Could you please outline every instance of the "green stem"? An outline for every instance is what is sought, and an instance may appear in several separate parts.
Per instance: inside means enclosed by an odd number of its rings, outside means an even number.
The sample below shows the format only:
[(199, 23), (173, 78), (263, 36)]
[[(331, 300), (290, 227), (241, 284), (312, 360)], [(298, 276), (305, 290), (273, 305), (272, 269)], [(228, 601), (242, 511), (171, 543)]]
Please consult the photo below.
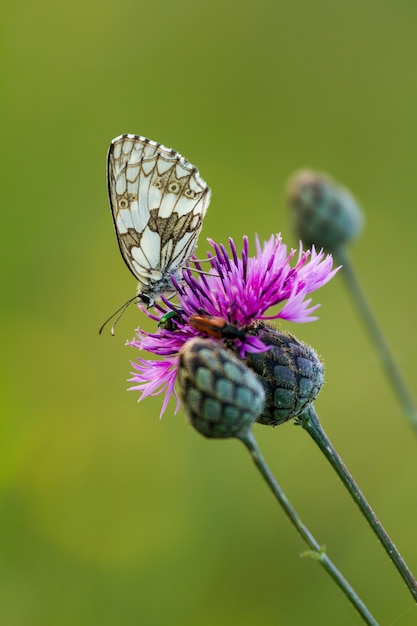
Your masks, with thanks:
[(312, 551), (311, 555), (321, 564), (345, 595), (358, 612), (366, 624), (378, 626), (378, 624), (362, 601), (347, 581), (328, 557), (324, 549), (316, 540), (305, 525), (303, 523), (276, 481), (265, 461), (259, 448), (253, 433), (250, 431), (241, 434), (240, 439), (248, 449), (255, 464), (298, 533)]
[(397, 570), (410, 591), (415, 601), (417, 601), (417, 582), (394, 544), (371, 508), (357, 485), (328, 438), (321, 425), (318, 417), (312, 405), (310, 405), (302, 415), (297, 418), (297, 423), (301, 425), (313, 439), (332, 466), (355, 501), (376, 535), (382, 544)]
[(417, 411), (411, 394), (395, 361), (382, 333), (377, 324), (374, 316), (360, 286), (345, 248), (340, 247), (334, 253), (337, 263), (343, 264), (342, 273), (361, 316), (364, 323), (373, 341), (379, 354), (380, 359), (389, 381), (397, 396), (404, 411), (417, 435)]

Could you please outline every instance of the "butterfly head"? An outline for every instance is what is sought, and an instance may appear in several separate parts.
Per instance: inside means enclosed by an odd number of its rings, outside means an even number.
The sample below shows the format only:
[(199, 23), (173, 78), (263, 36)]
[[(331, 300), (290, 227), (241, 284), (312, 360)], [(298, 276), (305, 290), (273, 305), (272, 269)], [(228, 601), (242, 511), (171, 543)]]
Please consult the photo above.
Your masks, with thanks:
[(147, 307), (145, 308), (150, 308), (154, 305), (155, 301), (153, 297), (147, 293), (138, 291), (137, 297), (138, 299), (138, 303), (141, 303)]

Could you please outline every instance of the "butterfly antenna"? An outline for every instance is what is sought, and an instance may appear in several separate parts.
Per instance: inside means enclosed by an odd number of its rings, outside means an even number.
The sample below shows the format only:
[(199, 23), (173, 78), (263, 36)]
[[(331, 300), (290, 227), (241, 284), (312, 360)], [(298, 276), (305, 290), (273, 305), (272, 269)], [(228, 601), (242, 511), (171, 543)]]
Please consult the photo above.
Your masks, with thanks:
[(115, 328), (118, 322), (124, 313), (131, 303), (137, 300), (138, 296), (136, 295), (130, 299), (126, 302), (109, 317), (103, 324), (99, 330), (99, 334), (101, 334), (106, 325), (114, 318), (116, 318), (111, 328), (111, 333), (114, 337), (115, 333)]

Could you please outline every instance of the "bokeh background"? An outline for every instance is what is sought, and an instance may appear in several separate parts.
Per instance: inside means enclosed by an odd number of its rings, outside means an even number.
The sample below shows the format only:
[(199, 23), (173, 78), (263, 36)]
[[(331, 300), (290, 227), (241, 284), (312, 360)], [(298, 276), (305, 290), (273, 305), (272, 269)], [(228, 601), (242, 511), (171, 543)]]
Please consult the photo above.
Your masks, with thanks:
[[(281, 231), (288, 245), (297, 246), (282, 193), (293, 170), (306, 166), (326, 171), (351, 188), (366, 211), (366, 230), (349, 251), (363, 286), (416, 399), (416, 301), (417, 3), (404, 0), (299, 1), (282, 0), (119, 2), (88, 0), (60, 3), (44, 0), (3, 6), (1, 117), (2, 288), (0, 570), (0, 625), (10, 626), (84, 626), (143, 625), (198, 626), (349, 625), (361, 621), (317, 563), (299, 556), (305, 549), (237, 441), (206, 441), (190, 428), (183, 413), (173, 416), (173, 403), (160, 422), (160, 397), (137, 404), (137, 393), (125, 391), (135, 352), (125, 344), (142, 318), (133, 306), (119, 324), (116, 337), (96, 332), (106, 317), (136, 292), (136, 283), (119, 256), (107, 201), (104, 158), (111, 138), (125, 132), (142, 134), (175, 148), (196, 164), (214, 191), (198, 250), (205, 253), (205, 236), (221, 241)], [(314, 296), (322, 305), (318, 323), (284, 326), (315, 347), (326, 362), (326, 384), (316, 403), (321, 422), (413, 571), (417, 572), (417, 440), (396, 401), (339, 276)], [(417, 612), (407, 589), (328, 465), (306, 434), (290, 423), (273, 430), (258, 426), (254, 431), (271, 468), (296, 508), (382, 625), (416, 625)]]

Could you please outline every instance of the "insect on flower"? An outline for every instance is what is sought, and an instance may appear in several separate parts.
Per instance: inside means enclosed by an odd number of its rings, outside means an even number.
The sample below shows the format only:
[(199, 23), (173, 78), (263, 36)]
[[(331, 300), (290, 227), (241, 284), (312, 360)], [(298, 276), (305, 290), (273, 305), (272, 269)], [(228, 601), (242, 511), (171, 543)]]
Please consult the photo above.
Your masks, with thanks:
[(181, 271), (194, 251), (210, 199), (210, 190), (195, 167), (177, 152), (149, 139), (131, 134), (124, 134), (112, 140), (108, 153), (107, 164), (109, 199), (119, 246), (124, 261), (138, 281), (137, 300), (150, 308), (158, 295), (174, 291), (172, 276), (181, 281)]
[(118, 321), (131, 302), (135, 301), (152, 307), (157, 296), (174, 292), (173, 277), (179, 282), (182, 278), (182, 270), (195, 250), (205, 214), (209, 204), (211, 191), (194, 166), (178, 153), (156, 142), (137, 135), (125, 134), (112, 140), (107, 157), (107, 174), (109, 199), (117, 238), (122, 257), (130, 270), (139, 282), (137, 294), (116, 311), (101, 327), (99, 333), (111, 319), (116, 318), (111, 330), (112, 334)]
[(317, 320), (314, 314), (319, 304), (313, 304), (311, 294), (329, 282), (339, 268), (333, 268), (333, 258), (322, 251), (300, 251), (296, 257), (296, 250), (288, 251), (280, 235), (273, 235), (263, 245), (256, 237), (256, 255), (249, 256), (248, 241), (244, 236), (242, 250), (239, 254), (234, 241), (229, 239), (231, 253), (229, 257), (226, 247), (210, 241), (215, 253), (210, 256), (210, 275), (194, 275), (190, 272), (184, 273), (184, 280), (178, 287), (178, 320), (172, 315), (173, 309), (159, 308), (159, 316), (147, 312), (148, 317), (156, 321), (168, 322), (168, 317), (176, 327), (173, 332), (148, 332), (138, 327), (137, 337), (128, 344), (142, 353), (133, 364), (132, 388), (141, 392), (141, 399), (163, 393), (164, 397), (161, 414), (165, 411), (170, 396), (176, 397), (178, 410), (179, 400), (174, 389), (179, 369), (180, 355), (187, 343), (201, 333), (217, 339), (236, 342), (235, 351), (241, 360), (267, 352), (271, 349), (265, 338), (264, 327), (268, 320), (285, 320), (301, 323)]
[(174, 331), (176, 328), (175, 320), (180, 319), (182, 311), (181, 308), (177, 310), (171, 310), (166, 313), (159, 319), (158, 323), (158, 327), (165, 330)]
[(215, 316), (195, 315), (191, 315), (188, 320), (188, 323), (195, 329), (211, 337), (218, 339), (225, 339), (229, 340), (242, 339), (246, 337), (247, 332), (245, 328), (240, 328), (227, 322), (224, 318)]

